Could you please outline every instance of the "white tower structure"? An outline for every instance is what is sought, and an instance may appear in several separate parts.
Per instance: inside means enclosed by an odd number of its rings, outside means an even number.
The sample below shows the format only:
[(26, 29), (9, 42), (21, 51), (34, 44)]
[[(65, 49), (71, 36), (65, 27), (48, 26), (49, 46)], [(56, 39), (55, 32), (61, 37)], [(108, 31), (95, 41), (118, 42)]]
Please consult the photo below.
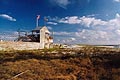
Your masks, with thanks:
[(50, 35), (50, 33), (46, 26), (45, 26), (41, 28), (40, 31), (40, 49), (49, 48), (51, 47), (49, 46), (53, 43), (53, 39)]

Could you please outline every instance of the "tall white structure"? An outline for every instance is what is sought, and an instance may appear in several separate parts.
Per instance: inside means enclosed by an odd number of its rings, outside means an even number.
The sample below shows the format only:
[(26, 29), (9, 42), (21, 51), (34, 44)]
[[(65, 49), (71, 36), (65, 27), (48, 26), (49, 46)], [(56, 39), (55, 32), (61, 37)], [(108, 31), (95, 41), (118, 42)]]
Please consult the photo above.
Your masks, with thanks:
[(49, 48), (50, 48), (53, 42), (53, 37), (50, 36), (50, 33), (46, 26), (45, 26), (41, 28), (40, 31), (40, 49)]

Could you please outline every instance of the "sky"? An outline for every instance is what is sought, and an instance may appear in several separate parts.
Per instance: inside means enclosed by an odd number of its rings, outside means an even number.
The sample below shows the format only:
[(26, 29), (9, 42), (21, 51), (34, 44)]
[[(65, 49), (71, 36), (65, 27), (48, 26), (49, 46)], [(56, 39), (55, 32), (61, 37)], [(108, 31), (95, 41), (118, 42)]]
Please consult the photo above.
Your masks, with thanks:
[(44, 17), (48, 18), (46, 25), (50, 31), (54, 33), (54, 42), (57, 43), (77, 44), (120, 44), (120, 0), (0, 0), (0, 39), (7, 40), (13, 40), (17, 38), (18, 36), (18, 32), (17, 34), (18, 29), (28, 31), (30, 31), (36, 27), (36, 19), (37, 15), (40, 15), (39, 24), (41, 27), (45, 25), (44, 22)]

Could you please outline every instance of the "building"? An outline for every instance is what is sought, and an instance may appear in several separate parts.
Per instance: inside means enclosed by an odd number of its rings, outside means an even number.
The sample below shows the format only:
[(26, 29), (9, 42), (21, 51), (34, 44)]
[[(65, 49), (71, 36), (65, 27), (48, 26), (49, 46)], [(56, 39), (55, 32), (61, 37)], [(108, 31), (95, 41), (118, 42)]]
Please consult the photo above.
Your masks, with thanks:
[[(26, 34), (29, 32), (21, 31), (18, 32), (19, 33), (19, 37), (18, 37), (17, 41), (28, 42), (39, 42), (40, 44), (40, 49), (48, 48), (52, 48), (53, 44), (53, 37), (52, 37), (50, 32), (46, 26), (42, 26), (44, 27), (36, 27), (33, 31), (32, 29), (31, 34)], [(25, 34), (21, 36), (21, 33), (22, 32), (22, 33), (25, 32)]]
[[(53, 44), (53, 37), (52, 37), (50, 32), (46, 26), (40, 27), (39, 28), (39, 23), (40, 15), (37, 15), (36, 22), (36, 28), (35, 29), (31, 31), (31, 34), (27, 34), (29, 33), (25, 31), (20, 31), (21, 30), (18, 31), (19, 35), (18, 39), (17, 40), (17, 41), (30, 42), (39, 42), (40, 44), (40, 49), (49, 48), (51, 48)], [(48, 20), (47, 18), (44, 18), (44, 21), (45, 25)], [(23, 33), (24, 32), (25, 33), (24, 36), (21, 36), (21, 32)]]

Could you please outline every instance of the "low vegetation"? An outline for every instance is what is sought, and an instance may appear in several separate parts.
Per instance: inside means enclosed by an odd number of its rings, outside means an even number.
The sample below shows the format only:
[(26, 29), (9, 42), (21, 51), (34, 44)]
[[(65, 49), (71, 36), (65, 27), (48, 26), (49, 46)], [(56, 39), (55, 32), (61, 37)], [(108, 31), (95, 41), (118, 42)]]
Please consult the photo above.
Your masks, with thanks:
[(78, 49), (56, 49), (32, 50), (24, 50), (18, 51), (16, 50), (0, 51), (0, 80), (120, 80), (120, 49), (101, 48), (95, 47), (88, 46)]

